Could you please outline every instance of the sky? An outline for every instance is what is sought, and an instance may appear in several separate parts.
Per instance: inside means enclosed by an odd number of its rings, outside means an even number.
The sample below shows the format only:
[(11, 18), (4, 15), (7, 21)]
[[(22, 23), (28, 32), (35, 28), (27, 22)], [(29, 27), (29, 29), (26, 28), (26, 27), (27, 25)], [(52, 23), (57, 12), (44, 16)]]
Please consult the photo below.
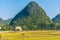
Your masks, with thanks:
[(34, 1), (38, 3), (45, 11), (46, 13), (50, 18), (51, 19), (55, 17), (56, 15), (60, 13), (60, 0), (0, 0), (0, 18), (1, 18), (5, 20), (10, 19), (8, 18), (12, 18), (25, 7), (29, 2)]

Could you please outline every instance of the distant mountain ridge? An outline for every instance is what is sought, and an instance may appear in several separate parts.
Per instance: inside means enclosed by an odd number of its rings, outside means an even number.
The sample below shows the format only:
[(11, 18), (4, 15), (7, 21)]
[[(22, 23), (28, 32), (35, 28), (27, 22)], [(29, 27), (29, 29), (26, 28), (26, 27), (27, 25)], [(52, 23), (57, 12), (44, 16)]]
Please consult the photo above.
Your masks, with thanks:
[(0, 18), (0, 25), (8, 25), (11, 20), (11, 18), (7, 20), (2, 20), (4, 19)]
[(59, 14), (54, 18), (52, 20), (53, 22), (58, 23), (60, 24), (60, 14)]

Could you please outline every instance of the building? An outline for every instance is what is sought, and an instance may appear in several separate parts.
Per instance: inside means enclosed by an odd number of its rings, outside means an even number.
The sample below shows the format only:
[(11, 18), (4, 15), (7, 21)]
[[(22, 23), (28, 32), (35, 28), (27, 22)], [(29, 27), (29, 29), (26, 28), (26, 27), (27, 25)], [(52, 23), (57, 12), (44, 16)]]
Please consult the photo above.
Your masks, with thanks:
[(22, 31), (22, 28), (20, 26), (16, 26), (15, 30), (16, 28), (16, 31)]
[(2, 28), (3, 27), (0, 27), (0, 32)]

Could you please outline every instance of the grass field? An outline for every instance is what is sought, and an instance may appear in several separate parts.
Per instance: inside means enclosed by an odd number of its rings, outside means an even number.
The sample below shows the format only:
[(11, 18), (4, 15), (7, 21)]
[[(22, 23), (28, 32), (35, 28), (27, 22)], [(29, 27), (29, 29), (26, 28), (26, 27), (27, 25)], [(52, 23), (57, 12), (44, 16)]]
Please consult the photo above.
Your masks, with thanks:
[(60, 40), (60, 30), (40, 30), (42, 31), (39, 30), (37, 31), (19, 31), (21, 32), (17, 31), (19, 32), (9, 31), (1, 31), (0, 34), (0, 40)]

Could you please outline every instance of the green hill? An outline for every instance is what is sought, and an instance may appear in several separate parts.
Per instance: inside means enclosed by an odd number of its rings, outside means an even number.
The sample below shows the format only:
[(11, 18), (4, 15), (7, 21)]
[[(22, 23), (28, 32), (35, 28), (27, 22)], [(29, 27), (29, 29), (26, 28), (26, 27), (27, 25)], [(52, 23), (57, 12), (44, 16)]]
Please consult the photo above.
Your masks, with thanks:
[(54, 18), (51, 20), (54, 22), (60, 24), (60, 14), (59, 14)]
[(60, 30), (60, 14), (59, 14), (53, 18), (52, 21), (57, 24), (57, 25), (56, 29), (59, 30)]
[(46, 12), (35, 2), (33, 1), (31, 2), (21, 11), (17, 14), (15, 16), (10, 23), (10, 25), (14, 26), (13, 27), (17, 26), (21, 26), (23, 29), (24, 30), (46, 30), (55, 29), (55, 25), (46, 14)]
[(11, 20), (12, 19), (4, 20), (1, 18), (0, 19), (0, 25), (8, 25)]

